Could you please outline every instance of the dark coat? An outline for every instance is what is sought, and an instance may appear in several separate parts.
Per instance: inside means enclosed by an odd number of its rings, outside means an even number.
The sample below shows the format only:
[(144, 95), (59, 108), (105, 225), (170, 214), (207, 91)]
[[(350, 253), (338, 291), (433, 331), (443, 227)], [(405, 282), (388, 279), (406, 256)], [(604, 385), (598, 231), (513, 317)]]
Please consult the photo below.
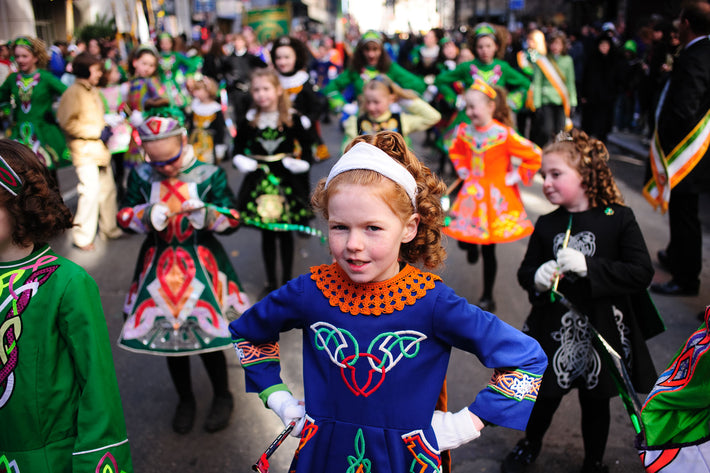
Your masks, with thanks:
[[(675, 147), (698, 123), (710, 108), (710, 41), (707, 37), (698, 41), (687, 48), (683, 49), (674, 63), (670, 78), (670, 84), (664, 100), (658, 122), (658, 130), (661, 146), (666, 154), (670, 153)], [(697, 193), (710, 187), (710, 160), (708, 156), (709, 150), (695, 167), (673, 190)]]

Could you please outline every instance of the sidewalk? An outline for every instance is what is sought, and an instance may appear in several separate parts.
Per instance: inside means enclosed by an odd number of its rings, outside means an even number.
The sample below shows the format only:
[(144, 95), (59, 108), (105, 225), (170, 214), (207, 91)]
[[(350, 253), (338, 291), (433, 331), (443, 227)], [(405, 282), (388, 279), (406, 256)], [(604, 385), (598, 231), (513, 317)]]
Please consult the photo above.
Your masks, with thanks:
[(650, 146), (646, 137), (635, 133), (619, 131), (609, 133), (607, 137), (608, 144), (614, 145), (624, 151), (629, 153), (632, 157), (640, 159), (644, 162), (648, 159)]

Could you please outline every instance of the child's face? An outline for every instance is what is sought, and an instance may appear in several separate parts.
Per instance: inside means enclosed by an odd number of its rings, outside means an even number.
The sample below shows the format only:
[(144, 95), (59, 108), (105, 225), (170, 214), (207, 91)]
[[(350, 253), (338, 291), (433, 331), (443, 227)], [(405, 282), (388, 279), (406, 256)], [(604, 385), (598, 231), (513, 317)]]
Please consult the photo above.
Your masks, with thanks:
[(208, 102), (210, 98), (208, 93), (205, 87), (197, 87), (193, 90), (192, 95), (193, 97), (202, 102)]
[(88, 81), (92, 86), (97, 86), (102, 76), (102, 64), (99, 63), (91, 65), (89, 68), (90, 74)]
[(483, 127), (487, 125), (491, 122), (495, 108), (495, 103), (491, 100), (482, 92), (474, 90), (467, 90), (464, 97), (466, 104), (465, 113), (475, 127)]
[(141, 77), (145, 78), (150, 77), (155, 73), (157, 65), (157, 58), (151, 54), (146, 53), (133, 60), (132, 64), (135, 70), (135, 74), (137, 77)]
[(94, 39), (90, 39), (88, 43), (87, 48), (88, 52), (96, 56), (101, 56), (101, 48), (98, 40)]
[(418, 215), (414, 214), (405, 223), (400, 219), (380, 196), (372, 192), (372, 188), (353, 184), (341, 184), (329, 199), (328, 206), (329, 244), (331, 253), (337, 263), (354, 283), (380, 282), (396, 276), (399, 271), (399, 253), (401, 244), (411, 241), (416, 235), (418, 223)]
[(12, 238), (12, 234), (14, 226), (13, 219), (10, 214), (4, 206), (0, 206), (0, 253), (4, 252), (15, 245)]
[(557, 152), (550, 152), (543, 155), (540, 173), (543, 178), (543, 193), (550, 203), (561, 206), (572, 212), (582, 211), (587, 209), (589, 205), (589, 200), (585, 193), (585, 189), (583, 185), (582, 177), (577, 170), (569, 165), (565, 155)]
[(186, 136), (179, 136), (177, 137), (170, 137), (154, 141), (149, 141), (143, 142), (142, 146), (146, 156), (144, 160), (160, 173), (166, 177), (176, 177), (180, 172), (184, 155), (185, 146), (187, 142)]
[(497, 50), (497, 46), (493, 38), (487, 36), (483, 36), (478, 39), (476, 43), (476, 55), (481, 62), (488, 64), (492, 62), (495, 56)]
[(395, 100), (394, 95), (388, 93), (384, 90), (380, 88), (367, 88), (363, 93), (364, 107), (368, 116), (374, 119), (379, 117), (388, 111), (390, 106)]
[(446, 59), (453, 60), (457, 58), (458, 53), (458, 49), (455, 44), (456, 43), (450, 42), (448, 42), (444, 44), (443, 49), (443, 53)]
[(255, 77), (251, 85), (251, 90), (255, 105), (261, 112), (269, 112), (277, 110), (278, 106), (278, 99), (282, 92), (281, 86), (276, 86), (266, 77)]
[(114, 64), (108, 73), (108, 78), (107, 83), (110, 85), (118, 84), (121, 80), (121, 76), (117, 66)]
[(380, 45), (374, 41), (370, 41), (364, 45), (363, 50), (363, 54), (366, 61), (367, 65), (372, 66), (376, 66), (380, 59), (382, 53), (382, 49)]
[(550, 52), (554, 55), (559, 55), (562, 53), (563, 49), (563, 44), (562, 39), (558, 38), (556, 38), (550, 45)]
[(472, 52), (471, 49), (467, 48), (462, 48), (459, 53), (458, 60), (458, 64), (465, 62), (471, 61), (471, 60), (475, 59), (475, 57)]
[(291, 47), (287, 46), (282, 46), (277, 48), (275, 52), (275, 59), (274, 63), (277, 70), (282, 74), (288, 74), (294, 71), (296, 63), (296, 53)]
[(36, 68), (37, 63), (38, 59), (30, 50), (24, 47), (18, 46), (14, 50), (15, 56), (15, 60), (18, 66), (19, 71), (25, 73), (33, 72)]

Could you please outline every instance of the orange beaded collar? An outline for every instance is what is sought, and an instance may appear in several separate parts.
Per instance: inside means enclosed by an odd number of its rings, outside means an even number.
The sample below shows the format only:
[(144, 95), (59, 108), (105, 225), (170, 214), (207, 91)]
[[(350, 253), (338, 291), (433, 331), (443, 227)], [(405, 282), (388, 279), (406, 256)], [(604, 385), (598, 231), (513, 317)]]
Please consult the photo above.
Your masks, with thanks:
[(385, 281), (361, 284), (353, 283), (336, 263), (324, 265), (311, 267), (311, 277), (333, 307), (339, 307), (342, 312), (354, 315), (373, 315), (390, 314), (403, 309), (405, 305), (413, 305), (417, 299), (423, 298), (428, 289), (434, 289), (436, 281), (441, 281), (440, 277), (434, 274), (422, 271), (410, 265), (406, 265), (404, 269), (396, 276)]

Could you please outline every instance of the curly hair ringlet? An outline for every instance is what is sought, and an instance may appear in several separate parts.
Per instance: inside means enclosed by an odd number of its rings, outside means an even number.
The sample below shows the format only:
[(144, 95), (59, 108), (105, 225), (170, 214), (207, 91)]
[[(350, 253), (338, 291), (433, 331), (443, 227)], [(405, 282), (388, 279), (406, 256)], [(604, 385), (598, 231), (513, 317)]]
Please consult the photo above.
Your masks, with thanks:
[(22, 191), (15, 197), (8, 191), (0, 187), (0, 206), (6, 209), (11, 219), (13, 228), (11, 237), (14, 244), (25, 247), (35, 244), (44, 243), (59, 235), (72, 226), (72, 215), (70, 210), (66, 207), (45, 166), (41, 163), (36, 155), (26, 146), (10, 139), (0, 139), (0, 154), (22, 181)]
[(588, 136), (583, 130), (573, 129), (565, 135), (559, 134), (555, 141), (547, 145), (543, 150), (543, 160), (546, 153), (558, 153), (566, 158), (567, 163), (579, 173), (582, 178), (582, 182), (591, 207), (603, 207), (613, 204), (624, 205), (623, 197), (614, 180), (611, 170), (608, 165), (609, 153), (604, 143), (597, 139)]
[[(345, 152), (358, 142), (365, 142), (377, 147), (406, 168), (412, 175), (417, 183), (416, 212), (420, 218), (416, 236), (411, 241), (400, 246), (400, 260), (412, 264), (421, 263), (424, 268), (431, 269), (441, 266), (446, 258), (446, 252), (442, 244), (442, 234), (441, 229), (444, 223), (444, 212), (441, 206), (441, 196), (446, 192), (446, 184), (438, 177), (409, 150), (401, 134), (389, 131), (385, 131), (372, 135), (362, 135), (355, 138), (346, 147)], [(311, 197), (311, 203), (315, 211), (321, 214), (326, 221), (329, 217), (328, 210), (329, 197), (336, 193), (340, 185), (353, 184), (372, 188), (372, 192), (380, 196), (401, 220), (405, 221), (415, 213), (411, 200), (403, 188), (375, 171), (356, 169), (335, 176), (325, 188), (326, 177), (319, 181)]]

